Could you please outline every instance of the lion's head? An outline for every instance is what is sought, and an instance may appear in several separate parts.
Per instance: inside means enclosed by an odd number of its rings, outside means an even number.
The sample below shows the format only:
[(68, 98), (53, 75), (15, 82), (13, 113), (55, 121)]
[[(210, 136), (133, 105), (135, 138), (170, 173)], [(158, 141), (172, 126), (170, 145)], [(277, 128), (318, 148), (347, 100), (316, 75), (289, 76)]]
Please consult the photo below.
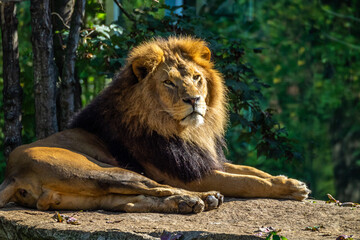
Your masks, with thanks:
[[(219, 72), (215, 70), (213, 64), (210, 60), (212, 54), (204, 41), (188, 37), (171, 37), (167, 39), (156, 39), (143, 44), (131, 51), (125, 69), (115, 78), (114, 85), (119, 84), (124, 91), (119, 97), (118, 102), (122, 103), (118, 107), (121, 112), (125, 111), (127, 117), (123, 119), (127, 126), (132, 129), (135, 134), (145, 127), (147, 131), (154, 131), (166, 137), (173, 136), (178, 136), (187, 141), (192, 142), (206, 149), (214, 149), (214, 139), (223, 135), (226, 122), (225, 89), (223, 80)], [(215, 154), (214, 150), (210, 151)]]

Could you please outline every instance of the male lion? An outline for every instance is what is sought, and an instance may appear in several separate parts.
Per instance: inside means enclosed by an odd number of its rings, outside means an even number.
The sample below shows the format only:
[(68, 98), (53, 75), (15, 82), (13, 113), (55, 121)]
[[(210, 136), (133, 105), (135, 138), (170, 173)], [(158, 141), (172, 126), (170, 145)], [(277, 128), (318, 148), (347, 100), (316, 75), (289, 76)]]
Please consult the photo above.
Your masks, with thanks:
[(210, 60), (210, 51), (204, 41), (188, 37), (171, 37), (167, 40), (157, 39), (143, 44), (132, 50), (125, 66), (109, 86), (72, 120), (69, 130), (57, 133), (45, 139), (16, 148), (10, 155), (6, 170), (5, 179), (0, 188), (0, 208), (10, 200), (24, 206), (35, 207), (41, 210), (54, 209), (101, 209), (131, 212), (154, 212), (195, 213), (216, 208), (224, 201), (222, 195), (236, 197), (262, 197), (304, 200), (310, 192), (303, 182), (281, 176), (273, 176), (251, 167), (229, 164), (224, 156), (224, 129), (227, 121), (226, 92), (223, 79)]

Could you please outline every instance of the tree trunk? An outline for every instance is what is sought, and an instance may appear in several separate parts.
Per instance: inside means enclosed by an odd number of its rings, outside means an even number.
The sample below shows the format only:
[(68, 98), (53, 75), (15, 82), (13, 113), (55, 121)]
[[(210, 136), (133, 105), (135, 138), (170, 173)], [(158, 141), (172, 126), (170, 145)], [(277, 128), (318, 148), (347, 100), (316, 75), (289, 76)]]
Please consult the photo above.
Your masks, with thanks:
[(69, 121), (72, 117), (75, 111), (75, 70), (76, 52), (79, 40), (79, 36), (83, 18), (85, 7), (85, 0), (76, 0), (74, 7), (73, 13), (71, 19), (69, 36), (66, 47), (65, 61), (62, 73), (60, 96), (61, 115), (60, 116), (60, 129), (66, 129)]
[[(75, 0), (51, 0), (51, 15), (53, 30), (53, 46), (54, 50), (55, 62), (56, 66), (57, 66), (58, 82), (62, 80), (62, 70), (64, 65), (65, 57), (66, 42), (64, 38), (64, 32), (70, 29), (70, 22), (71, 16), (73, 9)], [(57, 114), (57, 120), (59, 125), (59, 129), (61, 132), (60, 119), (61, 114), (60, 95), (60, 91), (58, 91), (56, 100)]]
[(5, 2), (1, 4), (1, 28), (2, 36), (3, 58), (3, 76), (4, 86), (3, 91), (4, 113), (5, 118), (4, 127), (4, 133), (5, 137), (4, 142), (4, 154), (6, 159), (13, 149), (21, 144), (21, 132), (22, 128), (21, 119), (21, 115), (22, 89), (20, 85), (20, 70), (19, 63), (18, 40), (18, 35), (17, 31), (18, 23), (16, 16), (16, 4), (13, 2)]
[(34, 90), (35, 104), (36, 126), (36, 137), (39, 139), (46, 137), (58, 131), (56, 112), (56, 72), (54, 58), (52, 31), (52, 26), (50, 18), (50, 8), (49, 1), (45, 0), (31, 0), (31, 5), (30, 9), (31, 15), (32, 37), (32, 42), (34, 58)]

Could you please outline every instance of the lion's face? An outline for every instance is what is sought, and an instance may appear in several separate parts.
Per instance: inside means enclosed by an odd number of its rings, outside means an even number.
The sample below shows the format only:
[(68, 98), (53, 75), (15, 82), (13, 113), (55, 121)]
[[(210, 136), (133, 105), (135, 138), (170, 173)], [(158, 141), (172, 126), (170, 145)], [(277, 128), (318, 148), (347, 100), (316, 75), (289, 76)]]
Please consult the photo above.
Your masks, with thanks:
[(197, 127), (203, 124), (207, 109), (206, 98), (208, 93), (207, 88), (207, 84), (203, 68), (190, 61), (172, 64), (166, 63), (161, 64), (153, 77), (155, 83), (157, 96), (161, 106), (165, 112), (169, 114), (172, 118), (180, 123), (183, 127), (193, 126)]
[[(119, 94), (119, 110), (125, 117), (121, 117), (122, 122), (126, 124), (133, 134), (142, 135), (144, 130), (150, 133), (155, 132), (165, 137), (176, 136), (182, 139), (196, 144), (216, 154), (214, 148), (214, 141), (223, 135), (227, 119), (226, 106), (226, 90), (220, 73), (215, 69), (211, 59), (211, 52), (204, 41), (188, 37), (171, 37), (167, 39), (156, 39), (143, 44), (133, 49), (130, 53), (127, 64), (119, 78), (114, 83), (114, 92), (112, 96)], [(111, 98), (109, 105), (114, 104)]]

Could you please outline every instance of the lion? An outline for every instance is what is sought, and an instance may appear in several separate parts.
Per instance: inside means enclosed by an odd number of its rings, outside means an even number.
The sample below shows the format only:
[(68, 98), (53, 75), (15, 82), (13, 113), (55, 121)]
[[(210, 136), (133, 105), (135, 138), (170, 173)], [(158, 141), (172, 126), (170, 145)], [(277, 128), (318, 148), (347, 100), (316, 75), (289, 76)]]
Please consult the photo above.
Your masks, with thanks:
[(125, 65), (109, 85), (87, 106), (74, 117), (68, 129), (36, 142), (16, 148), (9, 156), (4, 181), (0, 187), (0, 208), (9, 202), (41, 210), (55, 209), (78, 210), (102, 209), (112, 211), (143, 212), (196, 213), (217, 208), (223, 203), (223, 196), (247, 198), (275, 198), (301, 200), (306, 199), (310, 191), (303, 182), (283, 176), (274, 176), (252, 167), (231, 164), (226, 159), (223, 151), (225, 147), (224, 134), (228, 119), (226, 89), (222, 75), (215, 69), (208, 46), (203, 40), (190, 37), (171, 37), (167, 39), (157, 38), (142, 44), (131, 51)]

